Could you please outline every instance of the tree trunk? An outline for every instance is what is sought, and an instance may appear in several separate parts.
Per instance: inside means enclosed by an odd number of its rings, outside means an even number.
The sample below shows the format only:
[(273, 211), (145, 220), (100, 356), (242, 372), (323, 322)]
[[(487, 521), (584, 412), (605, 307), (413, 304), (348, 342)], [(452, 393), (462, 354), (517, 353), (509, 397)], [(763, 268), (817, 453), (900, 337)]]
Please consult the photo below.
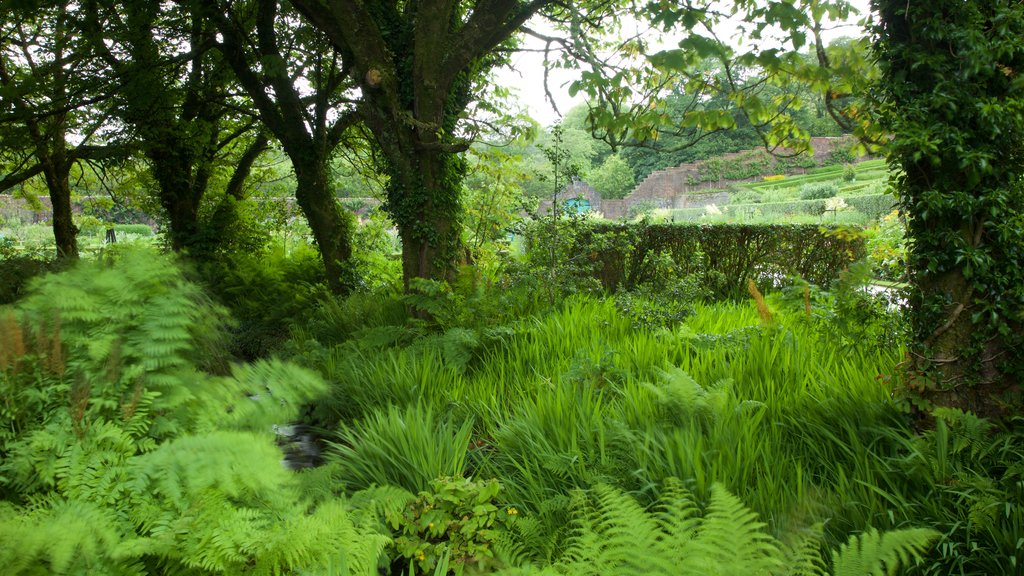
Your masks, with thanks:
[(397, 225), (402, 243), (403, 280), (407, 291), (412, 278), (420, 278), (447, 281), (453, 280), (462, 251), (461, 226), (462, 209), (461, 200), (461, 183), (465, 173), (464, 161), (455, 154), (435, 151), (423, 151), (415, 156), (416, 163), (390, 163), (387, 207)]
[(168, 219), (168, 237), (172, 250), (179, 252), (192, 249), (197, 242), (199, 231), (199, 196), (187, 178), (193, 168), (187, 163), (174, 162), (170, 159), (150, 154), (150, 166), (159, 187), (159, 199)]
[(75, 259), (79, 258), (77, 239), (78, 230), (73, 221), (69, 180), (70, 165), (65, 159), (66, 153), (62, 150), (49, 158), (44, 165), (44, 173), (52, 208), (52, 224), (56, 247), (56, 258), (61, 259)]
[(351, 266), (351, 256), (352, 218), (339, 207), (329, 184), (327, 159), (315, 154), (289, 154), (296, 174), (297, 186), (295, 196), (310, 226), (324, 263), (329, 288), (335, 293), (345, 293), (351, 290), (354, 282)]
[(910, 314), (914, 336), (906, 381), (913, 401), (925, 415), (932, 406), (953, 407), (996, 419), (1014, 415), (1021, 404), (1020, 376), (1024, 375), (1024, 334), (1021, 312), (1024, 307), (1024, 273), (1020, 265), (1024, 252), (1024, 186), (1024, 102), (1017, 87), (1024, 62), (1018, 40), (1024, 33), (1024, 12), (1017, 3), (1004, 0), (935, 0), (926, 4), (896, 0), (873, 0), (879, 15), (874, 48), (882, 74), (872, 96), (878, 99), (882, 126), (894, 135), (888, 151), (901, 208), (907, 215), (911, 242), (908, 264), (913, 291)]

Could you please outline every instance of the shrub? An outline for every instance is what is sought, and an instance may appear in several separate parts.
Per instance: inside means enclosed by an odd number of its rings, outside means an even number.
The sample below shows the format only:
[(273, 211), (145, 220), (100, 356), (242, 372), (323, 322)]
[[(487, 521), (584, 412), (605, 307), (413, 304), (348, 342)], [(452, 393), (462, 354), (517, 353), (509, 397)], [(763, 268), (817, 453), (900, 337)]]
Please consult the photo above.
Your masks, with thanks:
[[(739, 225), (729, 224), (699, 225), (678, 223), (668, 224), (592, 224), (574, 238), (573, 253), (589, 255), (590, 268), (579, 272), (592, 274), (606, 291), (632, 290), (655, 279), (659, 269), (660, 254), (669, 253), (677, 278), (693, 276), (715, 298), (741, 298), (746, 292), (746, 281), (751, 278), (775, 284), (779, 278), (798, 275), (816, 284), (827, 286), (837, 279), (840, 271), (852, 260), (864, 254), (863, 238), (842, 239), (826, 234), (816, 225)], [(692, 256), (699, 253), (704, 255), (697, 263)]]
[(804, 200), (810, 200), (825, 199), (837, 196), (839, 193), (839, 187), (833, 182), (823, 182), (819, 183), (812, 183), (801, 186), (800, 191), (800, 198)]
[(891, 193), (878, 194), (846, 197), (846, 201), (849, 206), (875, 220), (892, 212), (895, 207), (896, 199)]
[(502, 564), (496, 556), (495, 548), (506, 531), (506, 527), (518, 518), (518, 510), (513, 507), (501, 507), (496, 500), (502, 488), (497, 480), (474, 480), (461, 477), (443, 477), (431, 481), (429, 490), (421, 491), (418, 496), (400, 510), (394, 509), (385, 512), (385, 518), (395, 533), (394, 546), (407, 565), (414, 565), (418, 570), (391, 567), (393, 572), (430, 574), (446, 561), (455, 574), (491, 573)]
[(745, 189), (741, 189), (729, 195), (729, 204), (745, 204), (760, 203), (763, 201), (763, 197), (762, 193), (754, 190)]

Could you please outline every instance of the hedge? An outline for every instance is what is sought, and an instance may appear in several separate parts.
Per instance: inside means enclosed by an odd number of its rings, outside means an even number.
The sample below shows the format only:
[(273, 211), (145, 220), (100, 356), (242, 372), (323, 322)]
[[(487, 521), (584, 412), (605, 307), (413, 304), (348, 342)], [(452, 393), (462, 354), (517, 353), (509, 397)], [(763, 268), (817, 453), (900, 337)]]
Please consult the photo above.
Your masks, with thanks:
[(846, 203), (851, 207), (875, 219), (879, 218), (892, 212), (896, 207), (896, 198), (891, 194), (886, 193), (884, 194), (853, 196), (845, 198)]
[(132, 234), (145, 237), (153, 236), (153, 231), (151, 227), (145, 224), (115, 224), (113, 227), (117, 234)]
[(572, 253), (585, 255), (594, 263), (593, 272), (605, 290), (612, 292), (621, 289), (631, 290), (650, 280), (660, 255), (668, 254), (681, 274), (697, 276), (713, 297), (737, 299), (745, 297), (748, 279), (754, 279), (762, 289), (778, 286), (789, 276), (799, 276), (814, 284), (825, 287), (831, 285), (850, 262), (866, 255), (863, 239), (830, 233), (837, 228), (808, 225), (695, 224), (691, 223), (653, 224), (593, 223), (576, 235)]

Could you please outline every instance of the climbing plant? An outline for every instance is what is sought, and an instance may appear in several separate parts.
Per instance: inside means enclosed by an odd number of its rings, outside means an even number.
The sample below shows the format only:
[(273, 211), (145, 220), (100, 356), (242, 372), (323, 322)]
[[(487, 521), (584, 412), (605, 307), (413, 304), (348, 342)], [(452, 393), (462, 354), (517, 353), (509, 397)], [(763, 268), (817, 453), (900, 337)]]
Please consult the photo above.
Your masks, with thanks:
[(1020, 405), (1020, 380), (1024, 372), (1024, 270), (1020, 266), (1024, 253), (1024, 81), (1024, 48), (1019, 41), (1024, 31), (1024, 4), (1009, 0), (942, 0), (926, 3), (873, 0), (878, 17), (872, 28), (874, 53), (882, 75), (871, 91), (877, 121), (893, 136), (887, 150), (901, 209), (907, 216), (910, 241), (908, 263), (913, 292), (911, 300), (915, 342), (910, 357), (908, 385), (921, 405), (938, 404), (973, 410), (981, 416), (1007, 415)]

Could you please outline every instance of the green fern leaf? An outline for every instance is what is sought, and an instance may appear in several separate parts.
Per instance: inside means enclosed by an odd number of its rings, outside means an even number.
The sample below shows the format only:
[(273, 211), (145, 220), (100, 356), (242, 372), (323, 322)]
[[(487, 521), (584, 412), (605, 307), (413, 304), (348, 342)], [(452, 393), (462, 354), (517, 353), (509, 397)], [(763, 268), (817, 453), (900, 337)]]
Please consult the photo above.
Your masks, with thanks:
[(833, 554), (834, 576), (890, 576), (896, 574), (900, 567), (907, 564), (913, 559), (919, 559), (922, 552), (928, 548), (933, 540), (939, 536), (938, 532), (928, 529), (906, 529), (879, 533), (876, 529), (872, 528), (859, 536), (853, 536)]

